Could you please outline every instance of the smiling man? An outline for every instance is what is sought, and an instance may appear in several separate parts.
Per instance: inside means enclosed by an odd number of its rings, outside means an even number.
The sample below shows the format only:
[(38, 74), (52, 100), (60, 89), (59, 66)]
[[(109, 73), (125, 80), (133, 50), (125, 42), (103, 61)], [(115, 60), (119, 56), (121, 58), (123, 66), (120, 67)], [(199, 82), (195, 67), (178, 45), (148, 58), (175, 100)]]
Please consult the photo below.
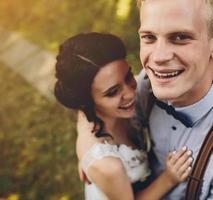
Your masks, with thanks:
[[(140, 73), (138, 83), (138, 101), (142, 109), (146, 108), (149, 94), (146, 81), (144, 78), (146, 72), (150, 81), (153, 93), (158, 100), (152, 109), (149, 117), (151, 137), (153, 141), (153, 149), (156, 155), (157, 159), (153, 167), (154, 174), (159, 175), (165, 167), (164, 162), (168, 153), (185, 145), (193, 151), (193, 155), (195, 159), (205, 137), (213, 124), (213, 88), (212, 84), (213, 72), (213, 0), (149, 0), (141, 1), (139, 0), (141, 25), (139, 30), (140, 40), (140, 57), (144, 70)], [(211, 157), (204, 176), (204, 181), (202, 185), (200, 199), (213, 199), (213, 157)], [(185, 195), (186, 183), (182, 183), (164, 198), (174, 200), (183, 199)], [(183, 123), (165, 111), (166, 104), (172, 105), (179, 113), (183, 114), (185, 119), (187, 118), (187, 123)], [(159, 103), (159, 100), (164, 101)]]

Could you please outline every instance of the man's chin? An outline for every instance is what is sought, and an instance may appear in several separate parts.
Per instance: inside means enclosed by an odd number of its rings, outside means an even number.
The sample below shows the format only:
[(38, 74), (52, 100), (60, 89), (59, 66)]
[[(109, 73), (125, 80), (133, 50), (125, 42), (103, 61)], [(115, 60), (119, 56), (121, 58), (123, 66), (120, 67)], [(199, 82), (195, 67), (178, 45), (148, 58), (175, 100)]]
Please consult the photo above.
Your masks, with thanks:
[(153, 90), (153, 93), (155, 97), (159, 100), (164, 101), (172, 101), (172, 100), (177, 98), (178, 97), (174, 94), (172, 93), (174, 92), (167, 91), (163, 90), (165, 91)]

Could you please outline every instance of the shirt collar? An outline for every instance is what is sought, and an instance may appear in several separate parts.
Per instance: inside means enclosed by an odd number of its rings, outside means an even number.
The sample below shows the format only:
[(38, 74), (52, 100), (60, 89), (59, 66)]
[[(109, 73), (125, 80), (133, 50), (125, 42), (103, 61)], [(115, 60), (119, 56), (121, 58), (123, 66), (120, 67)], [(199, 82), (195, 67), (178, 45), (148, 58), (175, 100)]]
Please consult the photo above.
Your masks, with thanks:
[(183, 112), (185, 114), (190, 117), (190, 118), (194, 125), (198, 120), (199, 120), (211, 110), (212, 110), (213, 106), (213, 84), (210, 89), (206, 95), (199, 101), (194, 104), (188, 106), (182, 107), (175, 107), (175, 110), (179, 112)]

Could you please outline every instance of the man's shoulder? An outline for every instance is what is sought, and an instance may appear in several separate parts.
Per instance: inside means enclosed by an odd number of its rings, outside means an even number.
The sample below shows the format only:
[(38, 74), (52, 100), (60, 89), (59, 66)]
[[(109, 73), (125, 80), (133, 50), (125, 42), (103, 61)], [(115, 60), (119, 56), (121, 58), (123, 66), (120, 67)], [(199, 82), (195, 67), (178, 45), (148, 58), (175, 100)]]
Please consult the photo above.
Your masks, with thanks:
[(137, 88), (137, 90), (141, 91), (141, 90), (143, 91), (150, 90), (150, 82), (148, 78), (148, 77), (143, 69), (142, 69), (138, 75), (137, 76), (136, 81), (137, 79), (137, 85), (138, 83)]
[(144, 110), (146, 110), (147, 105), (149, 97), (151, 93), (151, 89), (150, 82), (144, 70), (141, 70), (141, 71), (137, 77), (137, 95), (136, 100), (138, 105)]

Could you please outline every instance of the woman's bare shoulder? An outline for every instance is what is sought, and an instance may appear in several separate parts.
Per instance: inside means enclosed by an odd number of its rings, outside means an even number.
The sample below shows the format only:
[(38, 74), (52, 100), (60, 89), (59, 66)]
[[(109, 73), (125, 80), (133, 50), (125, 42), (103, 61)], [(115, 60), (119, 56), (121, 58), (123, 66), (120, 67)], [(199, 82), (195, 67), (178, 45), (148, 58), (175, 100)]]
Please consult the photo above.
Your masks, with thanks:
[(121, 160), (119, 158), (113, 157), (104, 157), (103, 159), (97, 160), (91, 164), (88, 170), (89, 175), (92, 179), (96, 178), (101, 177), (107, 180), (111, 180), (118, 176), (120, 174), (125, 173), (125, 170)]

